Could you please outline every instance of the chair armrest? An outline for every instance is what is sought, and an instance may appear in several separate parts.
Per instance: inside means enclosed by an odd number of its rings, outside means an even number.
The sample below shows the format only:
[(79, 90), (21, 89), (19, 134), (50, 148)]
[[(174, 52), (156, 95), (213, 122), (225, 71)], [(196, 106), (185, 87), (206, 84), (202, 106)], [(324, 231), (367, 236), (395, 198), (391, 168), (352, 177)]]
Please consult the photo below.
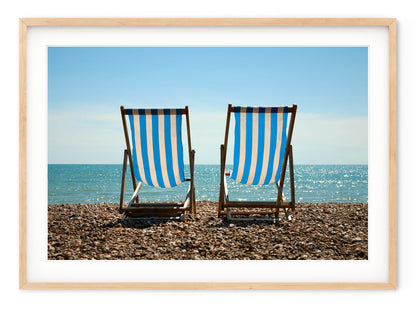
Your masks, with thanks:
[(126, 208), (130, 208), (131, 206), (134, 202), (138, 196), (138, 194), (142, 186), (143, 182), (140, 181), (137, 186), (128, 204), (128, 207)]

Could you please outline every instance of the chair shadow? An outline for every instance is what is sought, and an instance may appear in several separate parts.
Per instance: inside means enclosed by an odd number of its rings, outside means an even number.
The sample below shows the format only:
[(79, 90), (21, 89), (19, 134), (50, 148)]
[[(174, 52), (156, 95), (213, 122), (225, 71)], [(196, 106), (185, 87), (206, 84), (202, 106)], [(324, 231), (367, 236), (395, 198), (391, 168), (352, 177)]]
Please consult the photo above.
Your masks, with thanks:
[(144, 218), (142, 219), (138, 218), (134, 218), (124, 217), (121, 219), (119, 219), (102, 225), (101, 228), (129, 228), (142, 229), (149, 228), (155, 225), (158, 226), (174, 221), (182, 221), (181, 219), (167, 218)]
[(219, 222), (213, 222), (214, 217), (210, 217), (209, 219), (204, 222), (204, 226), (211, 228), (226, 228), (235, 227), (246, 228), (253, 225), (261, 225), (259, 226), (268, 225), (266, 226), (273, 225), (279, 225), (276, 223), (274, 223), (270, 221), (259, 219), (236, 220), (229, 221), (226, 217), (221, 217), (221, 221)]

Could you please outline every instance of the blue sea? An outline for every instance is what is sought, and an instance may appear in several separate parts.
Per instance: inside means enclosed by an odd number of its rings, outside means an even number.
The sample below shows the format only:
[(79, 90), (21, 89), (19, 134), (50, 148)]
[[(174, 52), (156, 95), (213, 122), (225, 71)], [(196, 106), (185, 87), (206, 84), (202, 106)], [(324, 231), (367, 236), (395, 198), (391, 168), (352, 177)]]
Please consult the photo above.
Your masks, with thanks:
[[(48, 164), (48, 204), (119, 202), (121, 185), (122, 165)], [(368, 202), (368, 165), (294, 165), (296, 198), (296, 202), (312, 202), (316, 203), (325, 202)], [(220, 165), (195, 165), (195, 178), (196, 200), (218, 201), (220, 178)], [(227, 177), (228, 188), (230, 200), (259, 200), (263, 201), (276, 200), (277, 196), (277, 188), (275, 184), (260, 186), (249, 186), (240, 184)], [(156, 189), (145, 184), (140, 191), (140, 202), (146, 202), (183, 201), (185, 197), (190, 182), (186, 182), (172, 189)], [(128, 168), (127, 172), (125, 201), (129, 200), (133, 192), (131, 180)], [(287, 171), (285, 180), (284, 193), (286, 197), (290, 197), (289, 171)], [(189, 167), (185, 167), (185, 176), (189, 178)], [(225, 168), (230, 170), (231, 166)]]

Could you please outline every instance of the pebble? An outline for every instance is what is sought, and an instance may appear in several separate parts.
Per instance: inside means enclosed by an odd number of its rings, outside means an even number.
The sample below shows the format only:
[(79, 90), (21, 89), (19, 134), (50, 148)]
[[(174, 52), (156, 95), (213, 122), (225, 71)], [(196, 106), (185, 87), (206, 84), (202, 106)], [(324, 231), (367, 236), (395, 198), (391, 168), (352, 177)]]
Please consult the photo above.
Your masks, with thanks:
[(124, 219), (118, 212), (118, 203), (48, 205), (48, 260), (116, 260), (120, 259), (133, 260), (147, 259), (160, 260), (293, 260), (368, 260), (368, 203), (297, 203), (292, 221), (282, 220), (279, 227), (271, 222), (260, 221), (236, 222), (230, 223), (224, 218), (217, 217), (217, 202), (199, 201), (197, 207), (197, 215), (185, 215), (184, 221), (172, 220), (134, 220)]

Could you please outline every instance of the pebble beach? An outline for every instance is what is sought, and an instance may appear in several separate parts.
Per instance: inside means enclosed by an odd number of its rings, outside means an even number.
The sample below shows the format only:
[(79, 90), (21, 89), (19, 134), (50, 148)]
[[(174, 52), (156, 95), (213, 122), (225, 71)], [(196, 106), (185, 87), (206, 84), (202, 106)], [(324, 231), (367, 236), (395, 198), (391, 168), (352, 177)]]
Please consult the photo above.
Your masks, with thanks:
[(217, 218), (217, 203), (210, 201), (198, 201), (196, 215), (188, 214), (182, 220), (135, 220), (123, 219), (123, 215), (118, 213), (118, 203), (48, 205), (48, 260), (55, 260), (364, 260), (368, 259), (368, 203), (297, 203), (292, 220), (281, 220), (279, 226), (271, 222), (259, 221), (229, 222), (224, 218)]

